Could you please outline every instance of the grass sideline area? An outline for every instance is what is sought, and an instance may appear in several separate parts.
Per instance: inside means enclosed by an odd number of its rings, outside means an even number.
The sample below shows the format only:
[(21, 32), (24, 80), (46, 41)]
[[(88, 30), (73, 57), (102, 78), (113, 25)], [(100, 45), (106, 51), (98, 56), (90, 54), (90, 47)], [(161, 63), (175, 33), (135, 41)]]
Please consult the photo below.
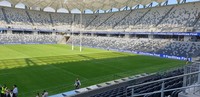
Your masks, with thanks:
[(0, 85), (5, 84), (10, 88), (14, 84), (18, 85), (19, 93), (19, 97), (34, 97), (37, 92), (41, 92), (46, 89), (50, 95), (63, 92), (75, 89), (73, 85), (76, 78), (80, 79), (83, 87), (100, 83), (116, 79), (142, 73), (149, 73), (167, 70), (171, 68), (182, 66), (186, 62), (177, 60), (161, 58), (149, 56), (145, 56), (119, 52), (109, 51), (99, 49), (87, 48), (83, 48), (83, 52), (80, 52), (78, 47), (75, 47), (75, 49), (73, 52), (70, 45), (57, 45), (59, 44), (51, 45), (53, 44), (41, 45), (29, 45), (0, 45)]

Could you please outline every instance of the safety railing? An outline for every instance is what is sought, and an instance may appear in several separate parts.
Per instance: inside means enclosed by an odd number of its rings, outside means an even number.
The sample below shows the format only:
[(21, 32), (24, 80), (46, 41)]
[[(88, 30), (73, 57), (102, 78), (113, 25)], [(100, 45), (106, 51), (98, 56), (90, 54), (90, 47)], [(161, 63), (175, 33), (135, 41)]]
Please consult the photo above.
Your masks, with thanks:
[[(131, 93), (131, 95), (128, 95), (132, 97), (142, 96), (154, 94), (160, 93), (161, 97), (164, 97), (164, 93), (167, 92), (177, 90), (183, 90), (183, 93), (185, 93), (185, 90), (191, 88), (199, 87), (200, 85), (200, 66), (198, 67), (199, 69), (199, 71), (188, 73), (185, 72), (187, 70), (184, 70), (184, 74), (176, 76), (165, 78), (158, 80), (144, 83), (136, 85), (130, 86), (126, 88), (126, 97), (128, 93), (128, 89)], [(140, 94), (134, 92), (136, 91), (134, 91), (137, 87), (142, 86), (153, 84), (154, 83), (162, 83), (161, 85), (161, 89), (159, 91), (155, 91), (146, 93), (142, 93)], [(176, 79), (177, 78), (183, 78), (183, 87), (176, 88), (170, 89), (165, 89), (165, 82), (166, 82), (172, 79)], [(187, 82), (185, 81), (189, 80), (187, 78), (188, 76), (192, 76), (193, 75), (198, 75), (195, 77), (199, 78), (197, 80), (197, 84), (195, 84), (187, 86), (186, 85)]]

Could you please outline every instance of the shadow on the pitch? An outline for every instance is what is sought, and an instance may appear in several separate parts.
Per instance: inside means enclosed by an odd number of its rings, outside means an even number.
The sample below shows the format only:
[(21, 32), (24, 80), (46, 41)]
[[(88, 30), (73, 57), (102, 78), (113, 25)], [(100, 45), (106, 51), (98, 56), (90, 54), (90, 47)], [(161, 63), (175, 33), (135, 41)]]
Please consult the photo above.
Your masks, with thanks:
[(29, 66), (37, 65), (39, 65), (35, 63), (35, 62), (28, 58), (26, 58), (24, 59), (28, 67)]
[(79, 54), (79, 56), (90, 60), (95, 60), (95, 58), (83, 55)]
[[(77, 77), (81, 79), (83, 85), (87, 85), (87, 86), (103, 82), (120, 78), (128, 76), (146, 72), (146, 73), (151, 72), (153, 72), (161, 70), (166, 70), (170, 68), (175, 63), (170, 59), (166, 59), (160, 60), (162, 59), (157, 57), (141, 56), (140, 55), (134, 56), (129, 56), (123, 55), (119, 57), (114, 56), (111, 58), (112, 57), (108, 57), (104, 58), (112, 53), (110, 53), (107, 55), (105, 53), (101, 53), (105, 56), (101, 59), (96, 59), (90, 56), (92, 55), (78, 55), (58, 56), (44, 57), (32, 58), (28, 58), (4, 60), (0, 60), (0, 65), (5, 65), (9, 67), (13, 65), (14, 66), (16, 66), (12, 68), (8, 68), (0, 69), (0, 80), (1, 79), (0, 83), (9, 82), (11, 82), (6, 80), (8, 79), (6, 78), (11, 78), (11, 80), (16, 80), (16, 84), (20, 87), (22, 87), (25, 89), (30, 89), (27, 91), (37, 91), (40, 87), (38, 83), (43, 83), (45, 84), (41, 87), (47, 87), (51, 86), (56, 88), (54, 89), (53, 87), (53, 90), (59, 90), (56, 83), (63, 84), (69, 83), (72, 87), (67, 87), (67, 89), (74, 89), (73, 85), (74, 81)], [(23, 97), (28, 97), (36, 94), (34, 93), (30, 92), (26, 93), (25, 92)], [(47, 90), (50, 94), (56, 91), (51, 91), (51, 89)], [(28, 88), (32, 86), (32, 87), (37, 86), (39, 86), (34, 89), (30, 88)], [(100, 57), (100, 55), (96, 54), (94, 55)], [(84, 82), (83, 79), (89, 79)], [(24, 82), (26, 83), (21, 83), (21, 79)], [(119, 55), (118, 52), (117, 54), (113, 54), (115, 55)], [(1, 72), (5, 73), (6, 74), (2, 74)], [(84, 60), (84, 59), (88, 59), (89, 60)], [(75, 61), (70, 61), (70, 60), (74, 60)], [(171, 64), (166, 64), (166, 63), (170, 63)], [(62, 86), (61, 89), (63, 88)], [(64, 89), (66, 88), (65, 86)]]

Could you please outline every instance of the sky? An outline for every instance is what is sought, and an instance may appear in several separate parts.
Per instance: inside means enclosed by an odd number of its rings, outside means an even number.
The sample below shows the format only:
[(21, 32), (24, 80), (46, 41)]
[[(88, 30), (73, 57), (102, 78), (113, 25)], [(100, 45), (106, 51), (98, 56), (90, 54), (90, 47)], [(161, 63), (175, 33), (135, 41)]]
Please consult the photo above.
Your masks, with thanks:
[[(0, 0), (1, 2), (0, 1), (0, 6), (11, 6), (10, 3), (6, 1), (2, 1)], [(57, 12), (66, 13), (68, 13), (69, 11), (63, 8), (60, 8), (60, 10), (59, 8)], [(25, 8), (25, 5), (21, 3), (20, 3), (16, 5), (16, 8)], [(48, 7), (43, 10), (45, 11), (54, 12), (56, 11), (52, 8)], [(176, 4), (177, 3), (176, 0), (168, 0), (168, 4)], [(71, 11), (73, 13), (80, 13), (80, 11), (76, 9), (75, 9)], [(187, 2), (191, 2), (200, 1), (200, 0), (187, 0)], [(84, 12), (88, 13), (92, 13), (92, 11), (87, 10)], [(154, 2), (153, 5), (154, 6), (158, 4)], [(113, 11), (118, 11), (118, 9), (113, 9)], [(100, 11), (100, 13), (103, 13), (105, 11)]]

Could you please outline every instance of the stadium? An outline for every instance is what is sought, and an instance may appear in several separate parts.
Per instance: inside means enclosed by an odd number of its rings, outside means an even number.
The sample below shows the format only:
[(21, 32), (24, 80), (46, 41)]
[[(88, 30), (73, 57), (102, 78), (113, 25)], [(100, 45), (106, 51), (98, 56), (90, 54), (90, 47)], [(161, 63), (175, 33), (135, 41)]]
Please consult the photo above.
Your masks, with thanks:
[(200, 97), (200, 0), (0, 0), (0, 87), (1, 97)]

